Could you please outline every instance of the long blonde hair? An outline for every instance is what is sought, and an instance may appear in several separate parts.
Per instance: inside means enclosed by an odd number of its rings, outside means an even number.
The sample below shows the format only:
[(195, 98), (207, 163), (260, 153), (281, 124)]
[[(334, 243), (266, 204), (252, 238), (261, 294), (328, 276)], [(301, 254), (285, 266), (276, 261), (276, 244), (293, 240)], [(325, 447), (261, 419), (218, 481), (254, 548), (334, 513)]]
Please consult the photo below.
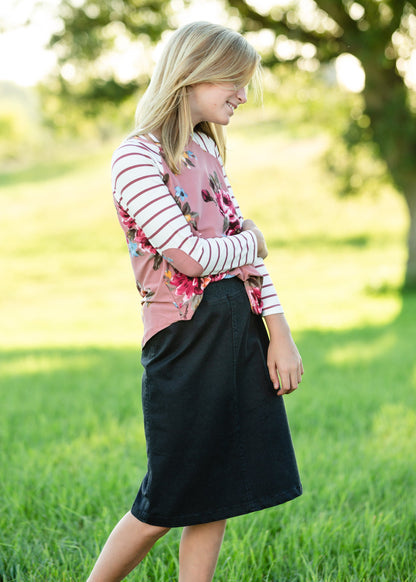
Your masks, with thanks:
[(222, 26), (207, 22), (194, 22), (180, 28), (171, 36), (164, 49), (152, 76), (149, 86), (139, 102), (136, 113), (136, 126), (131, 135), (143, 135), (159, 130), (160, 140), (168, 166), (176, 173), (180, 173), (180, 160), (190, 136), (194, 130), (202, 131), (215, 140), (221, 154), (225, 159), (225, 135), (222, 126), (211, 122), (201, 122), (193, 129), (188, 97), (188, 88), (198, 83), (231, 83), (238, 87), (245, 87), (252, 78), (256, 79), (259, 73), (260, 57), (252, 46), (238, 33)]

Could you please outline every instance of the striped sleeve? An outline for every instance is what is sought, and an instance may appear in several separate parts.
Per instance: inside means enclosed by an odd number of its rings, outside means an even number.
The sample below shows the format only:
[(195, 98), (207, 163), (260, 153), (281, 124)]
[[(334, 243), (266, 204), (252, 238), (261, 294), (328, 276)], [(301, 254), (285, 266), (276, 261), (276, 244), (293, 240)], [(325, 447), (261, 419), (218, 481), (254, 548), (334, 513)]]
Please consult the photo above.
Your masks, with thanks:
[(190, 277), (211, 275), (252, 263), (257, 259), (257, 240), (253, 232), (247, 231), (236, 235), (206, 238), (194, 233), (163, 181), (163, 171), (158, 147), (136, 140), (123, 143), (114, 153), (112, 163), (112, 184), (115, 201), (124, 209), (142, 231), (152, 246), (170, 261), (177, 270)]
[(271, 278), (261, 258), (257, 258), (254, 264), (255, 267), (263, 277), (262, 294), (263, 308), (262, 313), (263, 317), (277, 313), (283, 313), (284, 311), (279, 299)]
[[(262, 294), (263, 308), (262, 315), (265, 316), (277, 313), (283, 313), (283, 308), (279, 300), (275, 287), (262, 259), (260, 257), (256, 257), (253, 265), (263, 277)], [(232, 199), (238, 215), (241, 220), (243, 219), (239, 205), (234, 195), (229, 181), (225, 171), (224, 165), (218, 150), (214, 142), (207, 137), (200, 134), (197, 134), (201, 145), (207, 151), (216, 157), (222, 166), (224, 181)]]

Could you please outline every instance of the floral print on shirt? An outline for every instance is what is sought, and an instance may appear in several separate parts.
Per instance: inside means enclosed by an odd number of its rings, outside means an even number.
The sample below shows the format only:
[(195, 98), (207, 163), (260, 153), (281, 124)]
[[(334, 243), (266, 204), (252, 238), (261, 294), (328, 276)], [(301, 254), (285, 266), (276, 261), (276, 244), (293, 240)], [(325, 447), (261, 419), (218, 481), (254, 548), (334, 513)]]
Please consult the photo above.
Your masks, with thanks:
[[(224, 217), (223, 229), (226, 236), (238, 234), (242, 231), (240, 219), (237, 213), (228, 190), (223, 187), (215, 171), (209, 178), (209, 183), (214, 196), (206, 189), (202, 189), (201, 194), (204, 202), (214, 202), (217, 206), (219, 210)], [(256, 314), (262, 314), (263, 304), (261, 295), (262, 281), (261, 277), (250, 276), (244, 283), (252, 311)], [(227, 275), (223, 274), (221, 278)]]
[(182, 312), (186, 313), (188, 306), (195, 310), (202, 299), (203, 291), (211, 280), (210, 277), (189, 277), (172, 268), (165, 271), (164, 276), (164, 281), (166, 285), (173, 297), (173, 301), (176, 307)]
[[(138, 226), (134, 219), (119, 205), (119, 214), (122, 222), (127, 228), (126, 237), (130, 256), (134, 257), (143, 256), (147, 251), (154, 255), (153, 264), (153, 269), (156, 270), (160, 267), (163, 258), (151, 244), (146, 237), (142, 229), (138, 227)], [(139, 290), (143, 296), (140, 288)]]
[(194, 310), (198, 307), (202, 299), (204, 289), (208, 286), (209, 283), (223, 279), (227, 275), (224, 273), (202, 277), (190, 277), (179, 272), (172, 268), (164, 272), (164, 282), (172, 294), (173, 292), (175, 296), (174, 305), (180, 310), (185, 310), (185, 314), (189, 306)]
[[(221, 280), (227, 276), (228, 272), (202, 277), (190, 277), (176, 270), (173, 266), (169, 266), (164, 272), (163, 277), (164, 282), (172, 296), (173, 303), (180, 313), (182, 317), (186, 317), (189, 308), (194, 311), (201, 302), (204, 290), (209, 283)], [(215, 170), (208, 178), (209, 187), (201, 190), (202, 199), (206, 203), (214, 203), (223, 217), (223, 232), (225, 236), (230, 236), (241, 232), (241, 223), (229, 192), (222, 184)], [(119, 205), (119, 212), (121, 220), (127, 229), (126, 235), (129, 252), (132, 257), (138, 257), (148, 253), (154, 255), (153, 262), (153, 269), (158, 271), (164, 259), (150, 243), (143, 231), (129, 214)], [(191, 209), (188, 195), (181, 186), (177, 185), (172, 193), (174, 199), (189, 224), (197, 231), (199, 214)], [(261, 277), (250, 276), (244, 283), (252, 311), (257, 314), (261, 314), (262, 310), (261, 287), (262, 282)], [(150, 289), (144, 289), (139, 281), (136, 281), (136, 285), (143, 299), (143, 303), (147, 306), (151, 305), (154, 292)], [(197, 157), (188, 149), (183, 155), (182, 162), (186, 168), (194, 168)], [(163, 182), (168, 185), (170, 176), (166, 172), (162, 177)]]
[(175, 193), (174, 198), (177, 204), (181, 210), (187, 221), (189, 223), (197, 230), (197, 219), (200, 215), (196, 212), (193, 212), (190, 207), (189, 203), (186, 199), (189, 197), (182, 188), (177, 186), (175, 188)]
[(241, 226), (240, 221), (233, 204), (230, 194), (223, 186), (220, 181), (216, 172), (209, 176), (209, 183), (214, 196), (206, 189), (202, 189), (201, 194), (204, 202), (213, 202), (216, 204), (224, 218), (223, 231), (228, 236), (235, 234), (239, 234), (241, 231)]
[[(164, 273), (164, 281), (170, 291), (174, 291), (176, 296), (182, 297), (184, 301), (180, 302), (175, 301), (175, 305), (180, 309), (186, 308), (188, 304), (195, 310), (202, 299), (203, 291), (210, 282), (218, 281), (226, 277), (228, 273), (220, 273), (214, 276), (200, 277), (189, 277), (171, 268)], [(212, 193), (207, 189), (201, 189), (202, 200), (207, 203), (211, 202), (215, 204), (224, 218), (223, 231), (227, 237), (241, 232), (241, 223), (228, 190), (224, 188), (219, 179), (216, 171), (209, 175), (209, 185)], [(252, 311), (257, 314), (261, 314), (263, 305), (261, 294), (262, 278), (251, 276), (244, 283)], [(174, 198), (189, 223), (197, 230), (197, 222), (198, 214), (191, 211), (188, 201), (188, 196), (182, 187), (176, 186)]]
[(190, 150), (186, 150), (183, 154), (181, 160), (185, 167), (190, 168), (196, 167), (195, 166), (195, 162), (197, 159), (196, 155), (191, 151)]

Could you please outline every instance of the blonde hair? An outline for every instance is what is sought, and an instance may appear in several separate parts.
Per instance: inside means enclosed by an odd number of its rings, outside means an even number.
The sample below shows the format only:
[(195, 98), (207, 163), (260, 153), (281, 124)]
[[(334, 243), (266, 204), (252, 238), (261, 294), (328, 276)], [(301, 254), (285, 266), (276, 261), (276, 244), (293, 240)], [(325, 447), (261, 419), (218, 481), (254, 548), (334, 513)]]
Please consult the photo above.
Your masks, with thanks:
[(138, 105), (136, 113), (136, 127), (131, 135), (143, 135), (158, 130), (160, 134), (160, 140), (168, 166), (176, 173), (180, 173), (180, 160), (190, 136), (195, 129), (203, 132), (215, 140), (221, 155), (225, 159), (225, 135), (222, 126), (211, 122), (202, 122), (193, 128), (188, 98), (188, 87), (200, 83), (231, 83), (238, 87), (245, 87), (253, 77), (257, 81), (260, 68), (260, 57), (252, 46), (238, 33), (222, 26), (207, 22), (194, 22), (180, 28), (171, 36), (164, 49), (153, 74), (149, 85)]

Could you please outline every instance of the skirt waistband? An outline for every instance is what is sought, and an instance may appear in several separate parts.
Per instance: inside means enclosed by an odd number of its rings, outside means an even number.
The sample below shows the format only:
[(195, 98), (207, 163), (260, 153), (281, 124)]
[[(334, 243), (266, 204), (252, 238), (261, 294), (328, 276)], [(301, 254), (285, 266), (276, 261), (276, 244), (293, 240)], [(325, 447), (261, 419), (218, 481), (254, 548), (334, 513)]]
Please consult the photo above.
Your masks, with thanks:
[(204, 298), (209, 299), (213, 299), (215, 298), (222, 299), (240, 294), (241, 292), (245, 292), (244, 283), (237, 276), (222, 279), (218, 281), (211, 282), (204, 290)]

